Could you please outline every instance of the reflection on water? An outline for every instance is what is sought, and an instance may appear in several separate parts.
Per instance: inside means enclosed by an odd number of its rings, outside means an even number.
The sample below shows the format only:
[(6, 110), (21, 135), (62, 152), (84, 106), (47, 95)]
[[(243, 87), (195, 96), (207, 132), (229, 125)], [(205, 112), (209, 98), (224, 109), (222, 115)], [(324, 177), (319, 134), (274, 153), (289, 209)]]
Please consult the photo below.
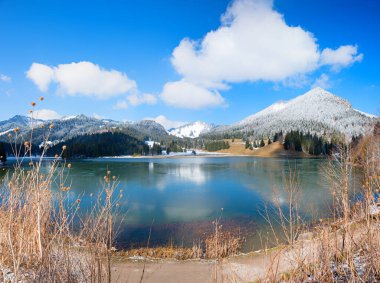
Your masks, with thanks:
[(165, 179), (170, 182), (170, 179), (175, 178), (182, 180), (184, 182), (192, 182), (196, 184), (197, 185), (201, 185), (205, 183), (207, 179), (207, 172), (201, 168), (200, 164), (184, 164), (186, 165), (181, 165), (174, 167), (169, 167), (167, 173), (168, 178)]
[[(301, 201), (303, 215), (308, 217), (328, 213), (327, 206), (329, 199), (321, 168), (326, 161), (319, 159), (278, 159), (246, 157), (199, 158), (147, 159), (97, 159), (73, 162), (69, 178), (72, 183), (72, 193), (84, 194), (82, 206), (90, 206), (89, 193), (95, 193), (101, 186), (101, 182), (106, 171), (111, 170), (112, 174), (119, 177), (120, 189), (124, 189), (124, 197), (121, 203), (123, 222), (118, 239), (120, 244), (129, 245), (146, 245), (150, 229), (152, 229), (151, 244), (166, 244), (170, 239), (176, 244), (192, 244), (192, 240), (199, 238), (208, 230), (213, 219), (219, 216), (223, 207), (224, 228), (244, 230), (250, 236), (245, 248), (252, 249), (260, 248), (259, 237), (268, 227), (259, 212), (265, 203), (270, 202), (274, 188), (278, 188), (282, 193), (283, 179), (292, 168), (297, 168), (302, 192)], [(280, 197), (285, 200), (285, 194)]]

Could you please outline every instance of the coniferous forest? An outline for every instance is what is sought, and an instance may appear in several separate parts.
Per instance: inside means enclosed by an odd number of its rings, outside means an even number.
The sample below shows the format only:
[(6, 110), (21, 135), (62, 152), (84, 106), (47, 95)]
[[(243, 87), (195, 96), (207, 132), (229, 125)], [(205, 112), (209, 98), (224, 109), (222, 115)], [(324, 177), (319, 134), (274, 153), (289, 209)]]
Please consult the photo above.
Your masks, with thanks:
[(205, 145), (205, 149), (208, 151), (216, 151), (224, 149), (228, 149), (230, 147), (228, 142), (226, 141), (221, 140), (219, 141), (211, 141), (206, 143)]
[(144, 155), (149, 154), (149, 147), (144, 142), (125, 134), (117, 132), (108, 132), (104, 133), (94, 134), (80, 136), (70, 139), (62, 143), (57, 144), (48, 150), (48, 155), (60, 154), (64, 145), (66, 145), (66, 149), (63, 153), (63, 157), (67, 158), (80, 157), (97, 157), (106, 156), (129, 155), (139, 154)]
[(285, 135), (284, 142), (284, 149), (287, 150), (303, 151), (304, 152), (313, 155), (325, 155), (330, 153), (334, 146), (334, 143), (326, 141), (321, 137), (307, 133), (307, 134), (297, 131), (290, 131)]

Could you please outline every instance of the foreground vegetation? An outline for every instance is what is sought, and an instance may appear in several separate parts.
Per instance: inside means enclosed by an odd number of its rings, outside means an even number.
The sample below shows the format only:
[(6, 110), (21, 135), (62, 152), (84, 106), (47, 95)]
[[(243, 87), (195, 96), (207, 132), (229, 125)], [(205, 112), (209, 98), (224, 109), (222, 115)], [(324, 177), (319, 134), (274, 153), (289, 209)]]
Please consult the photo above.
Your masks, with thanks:
[[(285, 282), (327, 282), (378, 282), (380, 278), (380, 214), (379, 205), (380, 175), (380, 136), (375, 132), (373, 136), (363, 139), (355, 149), (349, 146), (341, 146), (331, 160), (329, 166), (324, 168), (325, 178), (329, 185), (332, 199), (331, 218), (326, 220), (322, 220), (311, 229), (307, 227), (299, 214), (299, 186), (296, 175), (291, 174), (285, 183), (285, 190), (287, 194), (287, 210), (282, 208), (278, 194), (273, 193), (273, 200), (274, 218), (268, 212), (264, 216), (270, 225), (280, 224), (282, 233), (272, 230), (276, 240), (280, 243), (288, 244), (271, 254), (272, 260), (264, 276), (259, 280), (265, 282), (273, 282), (281, 279)], [(360, 180), (354, 180), (354, 170), (359, 167), (362, 172)]]
[[(27, 141), (18, 136), (18, 128), (8, 137), (13, 140), (12, 150), (16, 159), (16, 163), (11, 171), (6, 174), (0, 188), (0, 280), (15, 282), (23, 281), (46, 282), (111, 282), (111, 258), (112, 244), (115, 237), (114, 221), (120, 196), (116, 189), (118, 182), (116, 177), (111, 176), (111, 172), (105, 172), (103, 187), (97, 196), (93, 196), (93, 204), (89, 211), (80, 211), (81, 198), (71, 194), (71, 188), (66, 183), (67, 177), (72, 165), (61, 161), (61, 157), (67, 149), (64, 145), (60, 153), (56, 155), (47, 170), (43, 170), (42, 162), (47, 150), (47, 142), (42, 150), (41, 157), (38, 161), (32, 161), (32, 137)], [(48, 141), (50, 132), (55, 128), (52, 124), (47, 131), (44, 141)], [(30, 167), (24, 167), (26, 162)]]

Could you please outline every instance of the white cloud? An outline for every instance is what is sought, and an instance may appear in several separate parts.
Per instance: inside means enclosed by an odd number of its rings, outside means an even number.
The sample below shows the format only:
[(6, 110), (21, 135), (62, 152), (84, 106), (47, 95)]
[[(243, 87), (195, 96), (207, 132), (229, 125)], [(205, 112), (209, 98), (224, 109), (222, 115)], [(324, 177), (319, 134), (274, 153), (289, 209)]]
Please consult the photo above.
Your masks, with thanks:
[(31, 116), (36, 119), (45, 120), (59, 119), (63, 116), (53, 110), (47, 109), (42, 109), (38, 110), (32, 111), (34, 112), (28, 115)]
[(344, 67), (347, 67), (351, 65), (356, 62), (361, 62), (363, 58), (363, 54), (358, 54), (357, 46), (345, 45), (346, 46), (341, 46), (335, 50), (327, 48), (322, 51), (320, 60), (322, 65), (331, 65), (333, 70), (337, 71)]
[(0, 74), (0, 81), (9, 82), (11, 81), (11, 77), (8, 76), (3, 74)]
[(26, 74), (28, 78), (34, 82), (40, 90), (44, 92), (47, 91), (50, 84), (54, 77), (54, 70), (50, 67), (49, 66), (37, 63), (33, 63), (29, 69)]
[(287, 25), (282, 15), (272, 9), (272, 1), (242, 0), (233, 2), (222, 18), (222, 24), (216, 31), (210, 31), (199, 43), (188, 39), (182, 40), (179, 46), (173, 52), (172, 62), (177, 71), (189, 80), (208, 85), (218, 84), (224, 82), (236, 82), (264, 80), (269, 81), (279, 81), (301, 73), (309, 72), (315, 69), (318, 64), (319, 56), (318, 48), (314, 36), (300, 27), (293, 27)]
[(197, 109), (201, 108), (217, 106), (222, 105), (226, 105), (223, 98), (216, 89), (213, 91), (198, 85), (188, 82), (184, 80), (180, 80), (182, 81), (169, 82), (165, 84), (161, 96), (162, 100), (167, 104), (171, 106), (182, 108)]
[(312, 86), (312, 88), (319, 87), (326, 89), (330, 88), (331, 86), (329, 82), (329, 76), (324, 73), (322, 75), (316, 79)]
[(52, 67), (34, 62), (27, 72), (27, 77), (35, 83), (41, 91), (47, 91), (49, 85), (53, 82), (57, 83), (59, 92), (71, 96), (81, 95), (94, 97), (100, 99), (105, 99), (121, 95), (136, 89), (137, 85), (135, 81), (128, 78), (127, 74), (114, 70), (106, 70), (95, 64), (87, 61), (77, 62), (78, 63), (62, 64)]
[(128, 105), (137, 106), (141, 104), (147, 104), (152, 105), (156, 103), (157, 102), (157, 98), (155, 95), (146, 93), (139, 93), (138, 91), (134, 91), (128, 96), (127, 96), (125, 100), (120, 100), (112, 107), (115, 109), (126, 109), (130, 106)]
[(156, 95), (145, 93), (140, 94), (142, 93), (134, 92), (136, 93), (133, 93), (127, 97), (128, 102), (133, 106), (136, 106), (142, 104), (149, 104), (151, 105), (156, 103), (157, 101)]
[(120, 110), (121, 109), (127, 109), (128, 107), (128, 103), (125, 101), (118, 101), (114, 106), (113, 108), (116, 109)]
[(93, 117), (96, 119), (101, 120), (101, 119), (105, 119), (105, 116), (102, 116), (96, 113), (93, 113)]
[[(361, 60), (363, 54), (357, 54), (357, 47), (349, 45), (342, 46), (335, 50), (327, 48), (321, 51), (313, 34), (299, 26), (291, 26), (286, 23), (283, 15), (273, 9), (273, 0), (235, 0), (228, 8), (224, 15), (222, 15), (220, 27), (207, 33), (201, 40), (196, 41), (185, 37), (173, 51), (171, 61), (175, 69), (182, 77), (180, 81), (166, 83), (161, 96), (167, 104), (185, 108), (200, 108), (210, 106), (202, 100), (212, 100), (214, 105), (221, 105), (224, 99), (215, 91), (227, 89), (231, 83), (264, 81), (292, 85), (298, 85), (307, 81), (305, 77), (325, 65), (344, 67)], [(182, 91), (191, 89), (199, 95), (194, 95), (193, 91)]]
[(166, 129), (168, 130), (173, 128), (177, 128), (188, 123), (189, 122), (177, 121), (171, 120), (167, 118), (163, 115), (160, 115), (154, 118), (146, 118), (143, 120), (152, 120), (160, 124)]

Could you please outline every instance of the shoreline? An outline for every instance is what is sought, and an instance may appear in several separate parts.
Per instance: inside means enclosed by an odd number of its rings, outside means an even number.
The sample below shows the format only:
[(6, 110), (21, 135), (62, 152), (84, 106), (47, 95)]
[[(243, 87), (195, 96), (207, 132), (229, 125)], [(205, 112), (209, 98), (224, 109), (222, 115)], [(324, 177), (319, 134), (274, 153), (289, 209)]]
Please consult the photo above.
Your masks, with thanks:
[(84, 159), (165, 159), (188, 158), (217, 158), (234, 157), (238, 157), (273, 158), (281, 158), (302, 159), (322, 159), (326, 157), (322, 156), (311, 156), (313, 155), (305, 156), (295, 156), (291, 154), (285, 155), (280, 155), (268, 156), (257, 154), (249, 154), (251, 155), (241, 154), (220, 153), (218, 154), (192, 155), (179, 155), (171, 156), (165, 155), (143, 156), (109, 156), (89, 158)]
[(234, 155), (223, 153), (215, 153), (201, 152), (201, 153), (194, 155), (187, 154), (179, 155), (181, 154), (175, 155), (161, 155), (141, 156), (143, 155), (136, 156), (130, 155), (116, 156), (112, 156), (94, 157), (97, 159), (149, 159), (156, 158), (154, 159), (179, 158), (187, 158), (208, 157), (225, 157), (234, 156)]
[[(283, 278), (281, 276), (292, 273), (295, 269), (295, 265), (301, 256), (303, 264), (307, 267), (320, 261), (319, 252), (325, 244), (334, 245), (339, 248), (342, 244), (345, 237), (341, 232), (344, 229), (349, 229), (353, 240), (358, 241), (366, 236), (366, 224), (365, 219), (360, 219), (350, 222), (346, 228), (344, 228), (344, 224), (340, 222), (329, 222), (321, 224), (316, 229), (306, 230), (293, 245), (287, 244), (279, 244), (272, 247), (246, 253), (241, 253), (223, 258), (209, 259), (187, 259), (165, 258), (157, 258), (138, 256), (127, 257), (122, 255), (114, 254), (114, 260), (113, 271), (117, 278), (120, 278), (128, 275), (132, 282), (142, 282), (138, 280), (144, 276), (144, 282), (178, 282), (178, 273), (181, 273), (181, 282), (189, 283), (192, 282), (211, 282), (227, 280), (227, 282), (259, 282), (267, 278)], [(335, 263), (344, 268), (344, 263)], [(333, 271), (333, 266), (328, 270)], [(374, 222), (373, 225), (380, 225)], [(324, 282), (322, 281), (311, 281), (314, 282)], [(331, 259), (331, 263), (335, 262)]]
[(253, 152), (249, 154), (233, 153), (220, 151), (218, 152), (207, 152), (203, 151), (196, 154), (197, 155), (189, 154), (163, 155), (141, 156), (143, 155), (135, 156), (131, 155), (115, 156), (106, 156), (90, 158), (88, 159), (161, 159), (184, 158), (211, 158), (220, 157), (218, 158), (227, 157), (249, 157), (272, 158), (286, 158), (297, 159), (301, 158), (310, 159), (322, 159), (327, 157), (325, 156), (319, 156), (309, 155), (302, 152), (296, 152), (290, 151), (288, 152), (284, 151), (279, 153), (265, 154), (264, 155), (260, 149), (256, 149), (257, 153)]

